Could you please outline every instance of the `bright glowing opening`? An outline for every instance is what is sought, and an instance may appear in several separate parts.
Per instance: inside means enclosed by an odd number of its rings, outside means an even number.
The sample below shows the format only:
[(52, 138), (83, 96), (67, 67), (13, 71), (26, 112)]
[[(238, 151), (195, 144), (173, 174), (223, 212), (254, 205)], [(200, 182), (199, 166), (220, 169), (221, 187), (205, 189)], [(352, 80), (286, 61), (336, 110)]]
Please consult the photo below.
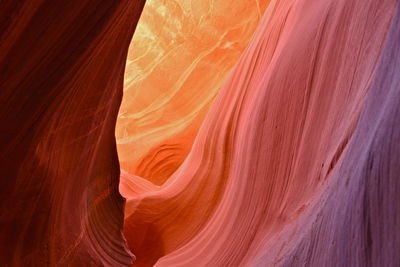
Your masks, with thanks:
[(125, 74), (124, 96), (118, 117), (116, 134), (119, 157), (122, 171), (142, 177), (157, 185), (161, 185), (180, 165), (188, 153), (198, 130), (221, 84), (247, 45), (269, 1), (263, 0), (250, 1), (246, 0), (237, 1), (215, 0), (192, 1), (184, 0), (148, 0), (142, 14), (130, 47)]

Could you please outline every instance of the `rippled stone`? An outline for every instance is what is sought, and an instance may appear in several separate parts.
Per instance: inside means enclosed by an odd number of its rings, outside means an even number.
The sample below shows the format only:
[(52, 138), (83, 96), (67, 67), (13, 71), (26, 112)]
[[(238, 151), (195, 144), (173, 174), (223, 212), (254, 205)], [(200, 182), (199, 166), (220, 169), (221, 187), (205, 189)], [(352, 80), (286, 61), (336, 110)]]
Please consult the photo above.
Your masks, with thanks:
[(116, 133), (119, 157), (122, 169), (150, 180), (160, 185), (182, 162), (189, 151), (200, 125), (223, 81), (247, 45), (267, 5), (268, 0), (258, 0), (254, 1), (242, 0), (233, 2), (224, 0), (189, 1), (185, 0), (152, 0), (147, 2), (131, 45), (125, 74), (124, 97), (119, 113)]

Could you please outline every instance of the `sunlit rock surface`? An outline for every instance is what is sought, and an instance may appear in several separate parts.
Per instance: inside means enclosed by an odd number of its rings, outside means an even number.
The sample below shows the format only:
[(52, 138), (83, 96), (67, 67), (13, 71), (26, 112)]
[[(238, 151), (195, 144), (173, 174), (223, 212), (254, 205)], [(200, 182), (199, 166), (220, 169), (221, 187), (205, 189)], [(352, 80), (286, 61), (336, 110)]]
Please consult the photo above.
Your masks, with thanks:
[[(396, 266), (400, 264), (400, 193), (400, 73), (400, 10), (398, 1), (352, 0), (280, 0), (271, 2), (250, 44), (222, 86), (196, 136), (192, 149), (180, 167), (161, 185), (123, 171), (121, 178), (121, 191), (127, 199), (124, 232), (130, 247), (137, 257), (137, 266), (383, 266)], [(164, 69), (166, 76), (169, 70), (174, 74), (175, 63)], [(177, 103), (177, 108), (189, 100)]]
[(124, 96), (119, 114), (116, 133), (119, 157), (121, 164), (121, 168), (132, 174), (138, 175), (157, 184), (162, 184), (180, 165), (188, 153), (202, 121), (223, 81), (247, 45), (256, 28), (269, 0), (242, 0), (233, 2), (224, 0), (149, 0), (146, 4), (129, 52), (125, 76)]
[(0, 2), (0, 202), (0, 266), (129, 266), (133, 261), (132, 255), (127, 248), (122, 233), (124, 201), (118, 193), (119, 169), (114, 133), (115, 124), (122, 95), (124, 69), (129, 43), (145, 1), (99, 1), (87, 0), (71, 1), (49, 0), (6, 0)]
[[(154, 113), (155, 118), (143, 120), (142, 136), (132, 143), (141, 154), (132, 169), (142, 172), (120, 170), (116, 150), (115, 125), (122, 95), (123, 77), (129, 44), (144, 2), (123, 0), (116, 1), (4, 0), (0, 5), (0, 266), (131, 266), (181, 266), (185, 267), (256, 266), (346, 266), (400, 266), (400, 248), (400, 2), (393, 0), (274, 0), (266, 7), (256, 1), (239, 11), (221, 1), (226, 10), (211, 0), (187, 1), (172, 11), (161, 8), (175, 2), (150, 3), (160, 16), (156, 22), (154, 40), (167, 40), (160, 26), (170, 27), (166, 32), (180, 32), (163, 19), (182, 9), (193, 34), (187, 50), (172, 50), (173, 57), (164, 59), (169, 64), (150, 59), (145, 62), (163, 66), (164, 71), (146, 81), (157, 85), (141, 92), (139, 84), (136, 99), (148, 102), (149, 109), (135, 102), (136, 114)], [(227, 76), (216, 72), (225, 66), (223, 56), (199, 63), (205, 71), (189, 83), (196, 87), (196, 78), (202, 90), (189, 91), (192, 97), (185, 97), (181, 86), (174, 91), (181, 96), (174, 98), (156, 84), (172, 75), (174, 83), (182, 80), (175, 66), (187, 71), (201, 52), (190, 60), (188, 48), (208, 42), (215, 44), (212, 33), (195, 30), (210, 12), (224, 10), (216, 19), (229, 18), (229, 23), (215, 23), (222, 32), (255, 16), (259, 25), (248, 46), (241, 38), (242, 49), (221, 48), (239, 57)], [(171, 135), (160, 126), (161, 117), (175, 125)], [(171, 115), (175, 109), (191, 123), (185, 124)], [(204, 106), (207, 97), (195, 95), (217, 89)], [(201, 109), (194, 119), (182, 111)], [(148, 77), (139, 68), (130, 70), (139, 77)], [(153, 137), (144, 138), (151, 129), (156, 133)], [(244, 26), (243, 31), (250, 36), (252, 31)], [(125, 205), (117, 186), (128, 201)], [(129, 248), (137, 257), (135, 264)], [(218, 91), (217, 80), (223, 81)], [(130, 114), (121, 109), (123, 117)]]

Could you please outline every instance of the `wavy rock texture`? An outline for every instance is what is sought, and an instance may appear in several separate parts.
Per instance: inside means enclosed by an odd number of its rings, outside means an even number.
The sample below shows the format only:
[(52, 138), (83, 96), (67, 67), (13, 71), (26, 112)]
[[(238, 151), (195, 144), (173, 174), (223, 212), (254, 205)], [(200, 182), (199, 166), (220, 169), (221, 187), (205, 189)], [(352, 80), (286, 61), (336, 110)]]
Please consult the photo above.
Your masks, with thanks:
[(98, 1), (86, 0), (74, 1), (42, 0), (24, 1), (6, 0), (0, 2), (0, 126), (0, 266), (126, 266), (132, 263), (132, 254), (128, 251), (122, 233), (124, 201), (118, 193), (119, 169), (114, 133), (116, 119), (122, 95), (123, 78), (128, 46), (145, 1)]
[(400, 9), (398, 1), (350, 0), (278, 0), (270, 3), (250, 44), (221, 88), (197, 135), (191, 150), (180, 167), (161, 186), (124, 172), (121, 177), (121, 191), (127, 199), (124, 230), (129, 246), (137, 257), (137, 266), (396, 266), (400, 264), (400, 199), (399, 195), (400, 155)]
[(146, 3), (140, 23), (130, 47), (125, 75), (124, 96), (117, 123), (116, 137), (121, 168), (132, 174), (144, 177), (158, 185), (162, 184), (181, 164), (190, 150), (199, 128), (226, 75), (232, 68), (246, 47), (260, 20), (269, 0), (237, 1), (233, 4), (225, 0), (151, 0)]
[[(127, 198), (124, 231), (129, 247), (137, 257), (136, 266), (396, 266), (400, 263), (400, 180), (400, 2), (390, 0), (273, 0), (268, 6), (254, 36), (219, 91), (197, 133), (189, 153), (177, 170), (168, 177), (165, 172), (151, 171), (157, 167), (147, 152), (141, 152), (149, 167), (152, 178), (121, 171), (120, 192)], [(19, 1), (0, 1), (0, 120), (0, 264), (6, 266), (130, 266), (133, 258), (122, 235), (124, 202), (118, 192), (119, 167), (114, 130), (122, 93), (123, 75), (129, 43), (143, 5), (144, 1), (73, 1), (45, 0)], [(211, 1), (202, 1), (192, 15), (198, 18), (193, 25), (206, 19), (200, 14), (209, 14)], [(189, 148), (191, 141), (183, 142), (184, 126), (171, 135), (162, 137), (161, 144), (178, 137), (179, 143)], [(159, 162), (169, 155), (163, 146), (154, 159)], [(221, 73), (217, 80), (210, 80), (210, 88), (217, 88)], [(183, 156), (166, 170), (171, 173)], [(208, 105), (192, 104), (206, 112)], [(170, 109), (180, 105), (171, 102), (166, 102)], [(200, 116), (190, 122), (201, 123)], [(150, 138), (153, 148), (159, 144)], [(155, 101), (164, 111), (169, 109)]]

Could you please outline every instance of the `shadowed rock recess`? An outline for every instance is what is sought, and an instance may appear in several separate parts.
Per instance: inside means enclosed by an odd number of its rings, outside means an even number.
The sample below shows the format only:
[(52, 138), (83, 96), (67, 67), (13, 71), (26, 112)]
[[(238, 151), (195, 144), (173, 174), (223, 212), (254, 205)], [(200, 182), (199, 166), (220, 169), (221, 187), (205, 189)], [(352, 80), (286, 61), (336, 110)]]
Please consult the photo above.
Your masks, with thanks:
[[(191, 120), (190, 138), (186, 138), (188, 127), (178, 127), (173, 134), (159, 125), (167, 124), (169, 112), (160, 112), (154, 116), (142, 116), (138, 125), (137, 116), (119, 116), (125, 129), (143, 129), (152, 134), (139, 156), (130, 152), (127, 143), (146, 139), (136, 131), (133, 138), (121, 129), (124, 156), (127, 169), (120, 171), (114, 134), (121, 97), (128, 46), (145, 1), (65, 1), (53, 0), (21, 1), (7, 0), (0, 2), (0, 179), (0, 266), (131, 266), (216, 267), (229, 266), (344, 266), (400, 266), (400, 1), (393, 0), (288, 0), (254, 1), (260, 15), (257, 27), (246, 48), (236, 50), (237, 60), (227, 77), (221, 61), (214, 65), (209, 59), (210, 71), (221, 70), (210, 86), (213, 97), (192, 98), (189, 106), (200, 109), (189, 116), (190, 108), (177, 109)], [(198, 14), (220, 14), (213, 9), (224, 7), (221, 1), (195, 0), (202, 3), (194, 13), (182, 13), (185, 20), (200, 16), (202, 23), (210, 18)], [(172, 102), (141, 92), (132, 105), (141, 104), (144, 97), (153, 111), (171, 109)], [(161, 1), (149, 0), (151, 7), (164, 15), (171, 10), (185, 10), (187, 3)], [(161, 86), (165, 77), (148, 75), (143, 84)], [(125, 84), (132, 86), (132, 76), (142, 75), (131, 68), (125, 74)], [(207, 82), (202, 80), (197, 90), (207, 90)], [(123, 113), (135, 110), (126, 101)], [(159, 10), (154, 3), (164, 3), (168, 8)], [(181, 125), (175, 113), (171, 124)], [(184, 86), (170, 89), (180, 93)], [(229, 58), (222, 54), (212, 58)], [(163, 24), (159, 18), (154, 25)]]
[(130, 0), (110, 1), (81, 0), (77, 1), (43, 0), (22, 1), (6, 0), (0, 2), (0, 157), (0, 266), (126, 266), (132, 263), (132, 255), (126, 247), (122, 233), (124, 201), (118, 192), (119, 168), (114, 133), (117, 115), (122, 96), (123, 76), (129, 43), (145, 1)]

